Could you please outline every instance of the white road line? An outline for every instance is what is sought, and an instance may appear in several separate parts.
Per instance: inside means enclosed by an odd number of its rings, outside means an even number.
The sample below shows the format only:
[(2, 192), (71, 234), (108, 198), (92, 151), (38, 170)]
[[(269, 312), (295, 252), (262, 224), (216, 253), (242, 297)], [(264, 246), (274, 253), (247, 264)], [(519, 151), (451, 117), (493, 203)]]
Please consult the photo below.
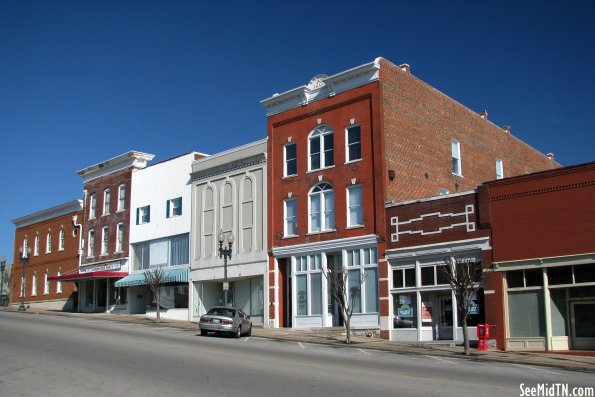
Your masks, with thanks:
[(373, 355), (373, 354), (369, 352), (359, 348), (357, 348), (357, 350), (365, 354), (369, 355)]
[(300, 342), (298, 342), (299, 346), (303, 349), (305, 349), (305, 346)]
[(249, 341), (250, 337), (246, 337), (244, 340), (244, 342)]
[(429, 357), (439, 361), (445, 362), (451, 364), (458, 364), (457, 362), (451, 361), (442, 358), (434, 357), (436, 356), (426, 355), (426, 357)]
[(520, 364), (514, 364), (514, 363), (511, 365), (517, 366), (522, 368), (526, 368), (550, 374), (553, 374), (560, 375), (560, 373), (543, 369), (529, 366)]

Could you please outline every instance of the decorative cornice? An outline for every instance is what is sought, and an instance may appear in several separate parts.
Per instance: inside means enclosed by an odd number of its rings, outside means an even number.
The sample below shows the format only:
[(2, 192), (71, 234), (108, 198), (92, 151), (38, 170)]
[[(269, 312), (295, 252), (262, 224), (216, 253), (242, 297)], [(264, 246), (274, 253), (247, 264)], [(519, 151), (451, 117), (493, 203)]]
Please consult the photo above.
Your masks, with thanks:
[(286, 257), (296, 255), (307, 255), (327, 251), (325, 252), (347, 249), (352, 249), (376, 245), (378, 242), (378, 235), (368, 235), (366, 236), (340, 239), (310, 243), (279, 247), (273, 247), (272, 252), (275, 257)]
[(452, 254), (474, 250), (481, 250), (483, 251), (491, 249), (489, 242), (489, 237), (482, 237), (481, 238), (453, 241), (426, 245), (422, 245), (386, 250), (385, 255), (387, 260), (395, 259), (408, 258), (433, 255)]
[(330, 97), (342, 92), (379, 80), (380, 60), (378, 57), (375, 61), (344, 71), (329, 77), (322, 75), (315, 76), (307, 85), (301, 86), (281, 94), (276, 94), (269, 98), (262, 100), (261, 104), (266, 107), (268, 116), (276, 114), (292, 108), (306, 105), (315, 101)]
[(76, 199), (54, 207), (37, 212), (12, 220), (12, 222), (17, 229), (59, 217), (75, 213), (82, 210), (83, 206), (82, 200)]
[(583, 253), (585, 254), (580, 254), (556, 257), (536, 258), (515, 260), (511, 261), (503, 261), (493, 262), (493, 269), (496, 271), (503, 271), (533, 268), (539, 268), (559, 266), (566, 266), (582, 264), (588, 264), (595, 263), (595, 253)]
[(595, 180), (576, 183), (549, 187), (548, 188), (536, 189), (515, 193), (496, 196), (491, 197), (489, 201), (496, 201), (516, 198), (526, 196), (536, 195), (560, 191), (573, 189), (586, 187), (595, 185)]
[(148, 161), (153, 159), (155, 155), (136, 151), (130, 151), (110, 159), (83, 169), (76, 173), (82, 178), (84, 183), (88, 182), (97, 178), (105, 176), (125, 169), (132, 168), (140, 169), (146, 167)]
[(209, 168), (191, 173), (191, 178), (193, 182), (199, 180), (231, 172), (232, 171), (254, 166), (259, 164), (266, 163), (266, 154), (264, 153), (259, 154), (236, 160)]

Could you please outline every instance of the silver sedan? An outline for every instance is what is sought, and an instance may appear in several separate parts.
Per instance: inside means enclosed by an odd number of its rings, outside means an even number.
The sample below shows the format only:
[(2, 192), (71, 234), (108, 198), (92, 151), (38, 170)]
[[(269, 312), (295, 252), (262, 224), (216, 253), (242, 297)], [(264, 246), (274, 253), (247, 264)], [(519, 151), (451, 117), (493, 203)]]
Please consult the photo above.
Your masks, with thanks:
[(238, 338), (242, 335), (250, 336), (252, 329), (252, 323), (249, 316), (248, 317), (242, 309), (235, 307), (230, 307), (214, 306), (207, 313), (200, 318), (199, 325), (201, 335), (205, 336), (209, 332), (231, 334), (237, 338)]

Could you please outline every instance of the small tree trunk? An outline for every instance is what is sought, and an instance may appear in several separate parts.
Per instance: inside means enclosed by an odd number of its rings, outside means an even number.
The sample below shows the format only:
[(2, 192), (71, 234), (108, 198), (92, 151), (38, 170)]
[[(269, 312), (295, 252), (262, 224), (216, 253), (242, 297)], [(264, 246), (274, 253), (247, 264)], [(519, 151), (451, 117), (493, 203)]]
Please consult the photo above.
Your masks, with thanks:
[(160, 292), (161, 291), (157, 290), (156, 297), (156, 322), (159, 323), (160, 323)]
[(464, 348), (464, 354), (468, 356), (470, 355), (469, 338), (468, 336), (467, 319), (465, 315), (463, 318), (463, 326)]
[(350, 319), (348, 315), (347, 318), (344, 320), (346, 333), (346, 342), (347, 344), (351, 344), (351, 338), (350, 323)]

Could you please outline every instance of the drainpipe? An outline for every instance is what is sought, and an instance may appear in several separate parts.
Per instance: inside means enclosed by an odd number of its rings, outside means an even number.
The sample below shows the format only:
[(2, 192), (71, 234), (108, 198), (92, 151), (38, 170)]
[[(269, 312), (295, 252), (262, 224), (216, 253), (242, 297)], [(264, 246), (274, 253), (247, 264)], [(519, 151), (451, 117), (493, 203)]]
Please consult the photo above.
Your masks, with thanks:
[(73, 232), (73, 237), (76, 237), (77, 231), (76, 233), (76, 229), (79, 229), (78, 235), (79, 234), (78, 255), (78, 261), (79, 269), (80, 269), (82, 262), (82, 224), (78, 223), (77, 225), (77, 220), (78, 216), (76, 215), (72, 217), (73, 227), (74, 225)]

